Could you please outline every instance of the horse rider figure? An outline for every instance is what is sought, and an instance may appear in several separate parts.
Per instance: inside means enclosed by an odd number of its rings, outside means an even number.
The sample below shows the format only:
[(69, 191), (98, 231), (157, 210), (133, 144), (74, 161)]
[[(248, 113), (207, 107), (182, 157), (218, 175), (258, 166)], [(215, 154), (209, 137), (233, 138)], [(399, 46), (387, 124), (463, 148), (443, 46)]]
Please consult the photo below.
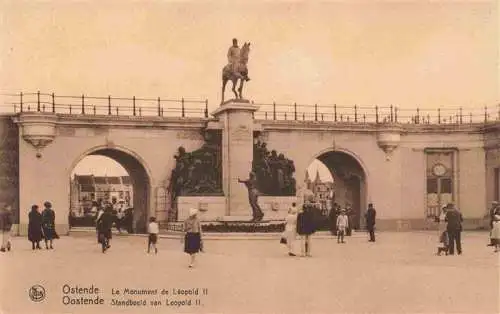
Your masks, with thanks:
[(250, 79), (248, 76), (248, 74), (243, 77), (243, 76), (240, 72), (239, 68), (241, 63), (240, 60), (240, 55), (241, 51), (238, 45), (237, 39), (235, 38), (234, 37), (232, 46), (228, 49), (228, 53), (227, 55), (229, 64), (232, 72), (236, 77), (245, 79), (245, 81), (249, 81)]

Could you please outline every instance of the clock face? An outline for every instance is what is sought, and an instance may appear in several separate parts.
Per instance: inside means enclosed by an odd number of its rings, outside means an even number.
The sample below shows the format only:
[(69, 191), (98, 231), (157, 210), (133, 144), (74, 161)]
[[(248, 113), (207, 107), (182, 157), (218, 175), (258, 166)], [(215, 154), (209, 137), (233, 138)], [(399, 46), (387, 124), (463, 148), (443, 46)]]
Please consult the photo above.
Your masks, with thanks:
[(433, 167), (432, 171), (433, 170), (434, 175), (439, 176), (443, 176), (446, 172), (446, 167), (442, 164), (437, 164)]

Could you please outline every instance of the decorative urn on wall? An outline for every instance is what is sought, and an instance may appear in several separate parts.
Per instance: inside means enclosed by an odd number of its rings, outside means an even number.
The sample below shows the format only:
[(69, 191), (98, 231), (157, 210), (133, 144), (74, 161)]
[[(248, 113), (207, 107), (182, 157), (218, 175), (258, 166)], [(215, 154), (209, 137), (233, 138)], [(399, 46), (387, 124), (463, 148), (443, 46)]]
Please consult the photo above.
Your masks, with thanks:
[(21, 125), (23, 139), (32, 145), (37, 151), (37, 158), (41, 157), (40, 151), (54, 140), (56, 133), (57, 117), (55, 114), (36, 112), (27, 112), (19, 115), (17, 122)]
[(390, 160), (392, 153), (398, 146), (400, 142), (400, 136), (401, 138), (400, 131), (398, 130), (382, 130), (377, 133), (377, 143), (380, 148), (385, 152), (386, 156), (386, 160)]

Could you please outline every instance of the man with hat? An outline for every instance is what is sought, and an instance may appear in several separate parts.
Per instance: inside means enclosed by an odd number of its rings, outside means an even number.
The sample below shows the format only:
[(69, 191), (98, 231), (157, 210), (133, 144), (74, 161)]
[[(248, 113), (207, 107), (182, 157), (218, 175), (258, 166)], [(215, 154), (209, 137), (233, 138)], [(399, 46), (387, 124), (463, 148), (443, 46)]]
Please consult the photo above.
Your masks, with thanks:
[(445, 219), (447, 223), (447, 230), (449, 238), (449, 255), (454, 255), (454, 247), (456, 242), (457, 251), (460, 256), (462, 254), (461, 239), (461, 235), (463, 218), (462, 214), (457, 210), (453, 203), (448, 203), (447, 208)]
[(366, 223), (367, 228), (370, 237), (369, 242), (375, 242), (375, 232), (374, 234), (376, 219), (376, 211), (374, 208), (372, 203), (370, 203), (369, 205), (368, 203), (368, 208), (366, 214), (365, 213)]
[(492, 237), (492, 232), (493, 228), (494, 218), (496, 210), (500, 207), (498, 201), (492, 201), (491, 206), (491, 208), (489, 212), (490, 224), (489, 222), (490, 230), (490, 244), (489, 242), (488, 246), (495, 246), (495, 241)]

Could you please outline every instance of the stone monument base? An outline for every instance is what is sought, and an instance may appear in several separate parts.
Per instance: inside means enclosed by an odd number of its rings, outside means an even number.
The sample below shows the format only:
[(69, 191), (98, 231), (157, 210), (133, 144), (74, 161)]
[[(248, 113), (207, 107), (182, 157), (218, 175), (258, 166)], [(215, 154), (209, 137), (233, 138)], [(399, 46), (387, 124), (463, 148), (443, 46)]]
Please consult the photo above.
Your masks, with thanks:
[(183, 221), (189, 216), (189, 212), (190, 208), (196, 208), (199, 212), (198, 216), (201, 221), (216, 221), (218, 217), (222, 217), (226, 214), (225, 210), (226, 206), (226, 198), (223, 196), (181, 196), (177, 198), (178, 217), (178, 221)]

